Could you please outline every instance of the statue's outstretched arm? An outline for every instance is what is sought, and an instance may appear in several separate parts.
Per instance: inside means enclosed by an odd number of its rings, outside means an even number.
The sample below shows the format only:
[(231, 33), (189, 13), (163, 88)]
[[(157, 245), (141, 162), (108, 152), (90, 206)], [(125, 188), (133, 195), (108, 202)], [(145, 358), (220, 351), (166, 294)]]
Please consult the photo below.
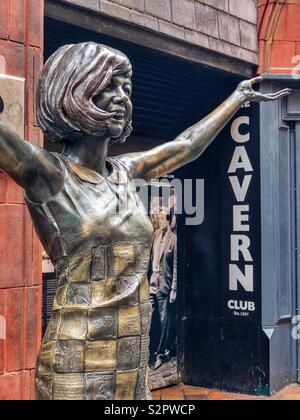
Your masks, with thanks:
[(240, 108), (244, 103), (249, 102), (274, 101), (284, 97), (290, 93), (290, 89), (286, 89), (277, 93), (265, 95), (253, 90), (253, 85), (262, 81), (263, 77), (258, 77), (251, 80), (242, 82), (230, 97), (214, 111), (201, 121), (186, 130), (173, 141), (164, 144), (146, 152), (129, 154), (121, 157), (129, 167), (134, 178), (141, 178), (147, 180), (156, 179), (160, 177), (173, 172), (179, 168), (195, 160), (201, 155)]
[(45, 196), (50, 188), (55, 188), (55, 183), (58, 183), (61, 178), (61, 171), (56, 162), (50, 153), (40, 147), (23, 140), (12, 130), (4, 124), (0, 122), (0, 169), (7, 173), (15, 182), (28, 192), (33, 199), (42, 199), (48, 197), (43, 197), (43, 192)]

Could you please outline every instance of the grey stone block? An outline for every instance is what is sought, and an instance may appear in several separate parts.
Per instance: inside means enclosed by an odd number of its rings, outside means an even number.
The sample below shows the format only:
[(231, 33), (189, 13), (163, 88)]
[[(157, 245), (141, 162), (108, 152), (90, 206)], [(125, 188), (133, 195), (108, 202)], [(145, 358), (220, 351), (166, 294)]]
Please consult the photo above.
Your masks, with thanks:
[(210, 49), (228, 56), (256, 65), (258, 64), (258, 54), (234, 45), (230, 44), (227, 42), (210, 37), (209, 40), (209, 45)]
[(171, 4), (171, 0), (145, 0), (145, 11), (157, 17), (165, 20), (170, 21), (172, 20)]
[(150, 29), (154, 31), (159, 31), (159, 22), (157, 18), (147, 15), (140, 13), (136, 11), (132, 11), (131, 14), (132, 22), (137, 25)]
[(240, 28), (241, 46), (245, 48), (253, 51), (257, 51), (258, 49), (258, 42), (257, 29), (256, 25), (240, 20)]
[(218, 11), (219, 19), (219, 27), (220, 39), (221, 39), (236, 45), (240, 45), (241, 42), (240, 37), (240, 32), (239, 19), (230, 15), (220, 11), (219, 13)]
[(214, 7), (214, 8), (228, 12), (229, 10), (229, 1), (231, 0), (200, 0), (200, 3)]
[(96, 10), (100, 10), (99, 4), (99, 0), (72, 0), (72, 3), (76, 4), (89, 9)]
[(232, 52), (231, 45), (224, 41), (211, 37), (209, 37), (209, 48), (214, 51), (216, 51), (220, 53), (225, 55), (232, 56)]
[(172, 0), (172, 13), (173, 21), (174, 23), (189, 29), (196, 29), (196, 22), (195, 1), (193, 0)]
[(244, 61), (257, 65), (259, 64), (258, 53), (254, 52), (241, 48), (238, 49), (239, 53), (239, 58)]
[(131, 16), (130, 9), (121, 6), (106, 0), (100, 0), (100, 11), (104, 14), (120, 19), (131, 22)]
[(196, 11), (196, 21), (197, 29), (201, 32), (208, 35), (212, 36), (219, 39), (218, 18), (218, 14), (217, 10), (209, 6), (199, 3), (195, 3)]
[(160, 32), (161, 32), (172, 37), (185, 40), (185, 32), (184, 28), (174, 25), (174, 24), (163, 21), (159, 21), (159, 28)]
[(209, 42), (209, 38), (207, 35), (194, 31), (186, 29), (185, 30), (185, 40), (190, 43), (206, 48), (208, 48), (210, 47)]
[(128, 8), (140, 11), (144, 11), (145, 5), (145, 4), (144, 0), (115, 0), (115, 4), (116, 3)]

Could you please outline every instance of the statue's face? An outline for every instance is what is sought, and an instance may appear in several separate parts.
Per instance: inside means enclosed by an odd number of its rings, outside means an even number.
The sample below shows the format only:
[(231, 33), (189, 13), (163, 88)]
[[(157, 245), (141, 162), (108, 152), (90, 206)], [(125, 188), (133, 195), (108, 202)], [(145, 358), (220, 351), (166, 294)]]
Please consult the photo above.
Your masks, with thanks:
[(131, 78), (120, 75), (113, 77), (110, 83), (103, 92), (94, 99), (94, 101), (97, 107), (109, 113), (115, 113), (115, 116), (109, 120), (109, 134), (111, 138), (117, 138), (121, 136), (125, 128), (127, 123), (130, 119), (132, 114), (132, 104), (131, 99), (132, 87)]

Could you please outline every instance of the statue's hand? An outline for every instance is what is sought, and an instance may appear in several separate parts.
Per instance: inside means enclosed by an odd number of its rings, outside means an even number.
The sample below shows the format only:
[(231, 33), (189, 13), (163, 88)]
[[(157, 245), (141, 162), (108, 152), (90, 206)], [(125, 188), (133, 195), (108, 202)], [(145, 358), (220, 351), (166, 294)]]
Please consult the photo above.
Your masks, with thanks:
[(241, 96), (241, 97), (244, 102), (264, 102), (275, 101), (281, 99), (286, 96), (290, 94), (292, 90), (288, 88), (275, 93), (269, 94), (263, 94), (253, 89), (253, 85), (254, 85), (263, 81), (263, 77), (256, 77), (256, 78), (249, 80), (241, 82), (238, 86), (237, 91)]

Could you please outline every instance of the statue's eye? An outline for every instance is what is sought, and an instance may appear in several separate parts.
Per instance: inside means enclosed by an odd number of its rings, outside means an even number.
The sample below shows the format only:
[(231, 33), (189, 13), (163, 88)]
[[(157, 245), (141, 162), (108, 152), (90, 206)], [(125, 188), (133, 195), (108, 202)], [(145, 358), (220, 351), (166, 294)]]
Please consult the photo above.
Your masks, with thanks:
[(124, 92), (129, 96), (131, 95), (131, 86), (127, 85), (123, 87)]
[(110, 83), (105, 89), (104, 91), (106, 92), (110, 92), (113, 91), (113, 87)]

